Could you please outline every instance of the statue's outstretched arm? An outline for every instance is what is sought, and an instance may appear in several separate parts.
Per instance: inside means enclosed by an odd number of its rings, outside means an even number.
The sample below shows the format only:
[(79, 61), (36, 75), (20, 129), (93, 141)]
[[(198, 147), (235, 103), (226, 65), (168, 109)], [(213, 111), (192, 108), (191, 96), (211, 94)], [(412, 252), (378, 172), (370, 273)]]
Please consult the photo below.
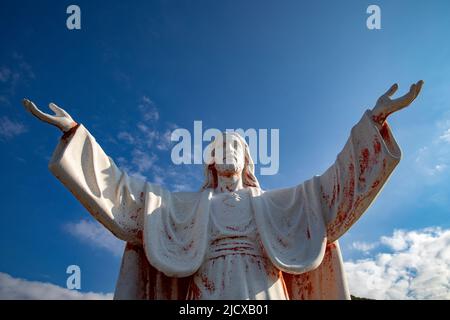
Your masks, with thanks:
[(378, 99), (375, 107), (371, 110), (367, 110), (360, 122), (353, 127), (350, 137), (334, 163), (325, 173), (312, 179), (305, 183), (309, 195), (318, 201), (324, 216), (327, 227), (327, 235), (330, 242), (334, 241), (349, 229), (365, 211), (376, 197), (400, 160), (401, 152), (394, 138), (386, 120), (389, 115), (410, 105), (418, 95), (423, 85), (423, 80), (412, 85), (408, 93), (397, 99), (390, 99), (399, 86), (395, 84)]
[(54, 111), (55, 115), (50, 115), (43, 112), (32, 102), (25, 99), (23, 103), (26, 109), (39, 119), (57, 127), (65, 133), (55, 151), (49, 164), (50, 171), (71, 191), (80, 203), (102, 224), (122, 240), (134, 242), (139, 242), (143, 223), (143, 212), (146, 191), (149, 185), (145, 181), (130, 177), (115, 164), (107, 155), (86, 128), (76, 123), (68, 113), (54, 104), (50, 104), (49, 108)]

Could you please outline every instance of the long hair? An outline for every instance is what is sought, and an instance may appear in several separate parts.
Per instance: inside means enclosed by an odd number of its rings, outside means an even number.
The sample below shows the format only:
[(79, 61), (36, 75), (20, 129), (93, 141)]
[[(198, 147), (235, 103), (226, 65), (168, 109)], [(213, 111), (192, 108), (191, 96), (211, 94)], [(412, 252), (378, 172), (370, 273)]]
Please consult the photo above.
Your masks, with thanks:
[[(237, 138), (241, 145), (244, 151), (244, 167), (242, 171), (242, 178), (244, 187), (252, 187), (261, 188), (254, 172), (255, 170), (255, 166), (252, 158), (250, 152), (249, 147), (244, 138), (239, 134), (235, 132), (223, 132), (222, 135), (224, 136), (228, 135), (232, 135)], [(206, 189), (211, 188), (215, 189), (218, 184), (218, 177), (214, 162), (210, 163), (205, 163), (205, 181), (201, 189), (202, 190)], [(207, 147), (215, 150), (216, 142), (221, 139), (216, 139)]]

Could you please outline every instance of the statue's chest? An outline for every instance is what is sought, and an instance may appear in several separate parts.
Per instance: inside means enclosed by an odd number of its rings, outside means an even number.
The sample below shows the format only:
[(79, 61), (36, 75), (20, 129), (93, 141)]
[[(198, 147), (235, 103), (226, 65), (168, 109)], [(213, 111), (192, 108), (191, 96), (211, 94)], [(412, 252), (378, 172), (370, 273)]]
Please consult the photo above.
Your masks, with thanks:
[(236, 235), (253, 233), (255, 226), (249, 196), (247, 192), (240, 193), (230, 193), (215, 195), (212, 200), (210, 214), (212, 225), (212, 230), (214, 234), (218, 235), (218, 233), (224, 235)]

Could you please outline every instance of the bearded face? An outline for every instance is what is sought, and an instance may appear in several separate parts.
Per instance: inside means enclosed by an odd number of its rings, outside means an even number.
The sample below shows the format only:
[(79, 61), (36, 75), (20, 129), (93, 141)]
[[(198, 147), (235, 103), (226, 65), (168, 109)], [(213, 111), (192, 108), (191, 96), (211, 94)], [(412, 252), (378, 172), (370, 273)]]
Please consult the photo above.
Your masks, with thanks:
[(257, 179), (254, 173), (254, 164), (248, 146), (243, 138), (237, 133), (231, 133), (223, 132), (222, 135), (217, 136), (214, 141), (210, 143), (204, 153), (205, 161), (205, 181), (202, 187), (202, 191), (208, 188), (217, 188), (218, 176), (227, 177), (242, 177), (244, 186), (249, 187), (260, 187)]
[(216, 144), (214, 152), (214, 159), (215, 167), (219, 176), (230, 176), (242, 173), (245, 165), (245, 152), (244, 147), (238, 137), (234, 135), (230, 134), (224, 134), (222, 139)]

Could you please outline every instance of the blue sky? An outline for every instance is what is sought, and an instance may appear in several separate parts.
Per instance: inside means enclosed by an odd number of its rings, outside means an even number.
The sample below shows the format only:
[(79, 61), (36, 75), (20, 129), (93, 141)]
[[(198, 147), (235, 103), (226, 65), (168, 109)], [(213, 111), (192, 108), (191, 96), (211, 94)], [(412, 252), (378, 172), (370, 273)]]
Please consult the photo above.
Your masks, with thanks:
[[(87, 127), (108, 154), (124, 168), (172, 190), (197, 190), (202, 182), (202, 172), (199, 166), (172, 167), (167, 136), (176, 126), (192, 130), (194, 120), (202, 120), (204, 128), (280, 128), (280, 171), (276, 176), (258, 176), (263, 188), (270, 189), (292, 186), (322, 172), (332, 163), (348, 137), (351, 128), (393, 82), (400, 83), (399, 95), (406, 92), (410, 84), (420, 79), (426, 81), (422, 93), (410, 108), (392, 116), (389, 122), (403, 152), (403, 159), (375, 203), (341, 241), (345, 261), (375, 260), (378, 254), (397, 250), (386, 238), (395, 239), (394, 230), (419, 233), (425, 228), (437, 228), (431, 238), (440, 238), (450, 226), (450, 113), (448, 108), (450, 100), (450, 3), (446, 1), (282, 1), (62, 1), (6, 1), (0, 3), (0, 129), (1, 167), (0, 271), (13, 277), (65, 286), (67, 265), (78, 264), (82, 271), (82, 291), (113, 292), (120, 262), (118, 245), (101, 231), (81, 206), (48, 171), (47, 164), (60, 135), (57, 129), (39, 122), (24, 111), (19, 101), (26, 96), (44, 109), (51, 101), (66, 109), (74, 119)], [(372, 3), (381, 7), (382, 30), (368, 30), (366, 9)], [(81, 7), (81, 30), (68, 30), (66, 9), (72, 3)]]

